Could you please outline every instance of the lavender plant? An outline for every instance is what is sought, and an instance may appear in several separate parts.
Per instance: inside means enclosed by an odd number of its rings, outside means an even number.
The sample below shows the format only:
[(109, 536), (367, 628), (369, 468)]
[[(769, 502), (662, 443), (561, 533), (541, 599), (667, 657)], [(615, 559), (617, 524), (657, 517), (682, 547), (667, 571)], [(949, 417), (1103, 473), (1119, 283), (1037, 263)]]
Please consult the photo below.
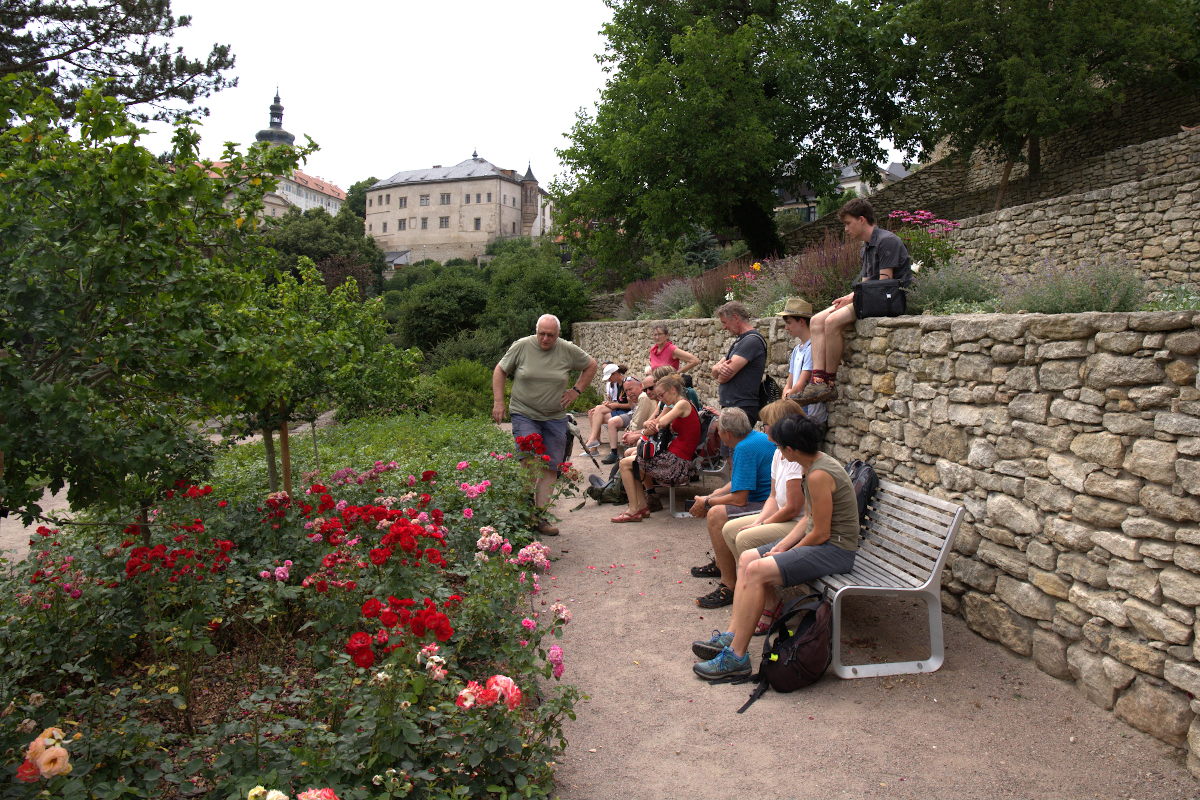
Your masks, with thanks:
[(1140, 273), (1123, 258), (1115, 260), (1102, 254), (1087, 260), (1082, 260), (1070, 266), (1059, 267), (1049, 259), (1044, 260), (1039, 268), (1027, 275), (1014, 278), (1005, 278), (1000, 298), (1000, 310), (1007, 313), (1022, 311), (1034, 313), (1076, 313), (1090, 311), (1135, 311), (1141, 306), (1145, 297), (1145, 287)]

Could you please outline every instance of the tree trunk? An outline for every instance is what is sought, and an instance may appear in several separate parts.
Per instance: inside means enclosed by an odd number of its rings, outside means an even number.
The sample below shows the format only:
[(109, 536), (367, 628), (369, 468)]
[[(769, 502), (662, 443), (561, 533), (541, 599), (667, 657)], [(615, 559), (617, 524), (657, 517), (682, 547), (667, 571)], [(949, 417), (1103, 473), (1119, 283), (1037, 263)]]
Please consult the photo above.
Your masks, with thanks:
[(1040, 153), (1040, 138), (1036, 136), (1030, 135), (1028, 143), (1028, 149), (1027, 153), (1029, 168), (1029, 177), (1036, 178), (1041, 174)]
[(1014, 160), (1010, 158), (1006, 162), (999, 187), (994, 209), (995, 212), (1001, 210), (1004, 194), (1006, 190)]
[(262, 431), (264, 447), (266, 454), (269, 486), (271, 494), (279, 491), (279, 482), (276, 464), (273, 431), (268, 427), (264, 427)]
[[(292, 494), (292, 481), (288, 432), (288, 423), (285, 415), (280, 424), (280, 453), (283, 483), (283, 489), (291, 498)], [(286, 403), (281, 400), (280, 407), (281, 413), (285, 413), (286, 407)]]

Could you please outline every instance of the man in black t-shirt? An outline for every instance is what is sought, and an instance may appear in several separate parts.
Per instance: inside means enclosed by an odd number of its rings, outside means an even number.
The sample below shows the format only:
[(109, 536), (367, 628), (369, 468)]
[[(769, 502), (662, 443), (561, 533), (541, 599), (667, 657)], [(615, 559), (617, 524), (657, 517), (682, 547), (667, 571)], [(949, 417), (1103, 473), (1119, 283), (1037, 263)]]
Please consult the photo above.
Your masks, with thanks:
[[(862, 240), (864, 244), (860, 254), (862, 265), (858, 282), (895, 278), (906, 288), (911, 280), (910, 257), (904, 244), (895, 234), (876, 226), (873, 208), (866, 198), (856, 198), (843, 205), (838, 214), (848, 238)], [(853, 292), (834, 300), (831, 306), (815, 315), (810, 323), (813, 370), (811, 382), (798, 394), (790, 397), (804, 405), (830, 401), (836, 397), (835, 380), (844, 345), (842, 330), (856, 321)]]
[(718, 384), (718, 398), (721, 408), (737, 407), (745, 412), (752, 427), (758, 421), (759, 403), (759, 387), (765, 370), (767, 351), (765, 339), (756, 331), (743, 304), (734, 300), (715, 310), (723, 328), (735, 337), (725, 358), (713, 367), (712, 375)]

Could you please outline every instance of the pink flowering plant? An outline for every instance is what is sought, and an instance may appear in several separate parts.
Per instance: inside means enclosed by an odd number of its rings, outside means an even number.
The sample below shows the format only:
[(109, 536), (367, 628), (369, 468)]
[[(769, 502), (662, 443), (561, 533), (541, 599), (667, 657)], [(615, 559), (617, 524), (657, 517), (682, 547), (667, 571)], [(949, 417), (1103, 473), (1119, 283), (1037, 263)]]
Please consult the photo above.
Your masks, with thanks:
[(927, 210), (910, 211), (897, 209), (888, 214), (888, 225), (904, 243), (911, 259), (914, 273), (935, 272), (947, 265), (963, 252), (950, 236), (959, 226), (959, 222), (939, 218)]

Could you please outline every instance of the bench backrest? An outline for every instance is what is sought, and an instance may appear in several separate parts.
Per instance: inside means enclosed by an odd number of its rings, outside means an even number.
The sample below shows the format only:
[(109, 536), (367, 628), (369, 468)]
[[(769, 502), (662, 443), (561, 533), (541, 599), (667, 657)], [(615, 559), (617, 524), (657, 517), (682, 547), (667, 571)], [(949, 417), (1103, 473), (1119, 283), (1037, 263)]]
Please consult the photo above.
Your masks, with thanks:
[(965, 513), (963, 507), (882, 479), (869, 505), (868, 525), (859, 552), (869, 554), (889, 572), (923, 584), (944, 564)]

